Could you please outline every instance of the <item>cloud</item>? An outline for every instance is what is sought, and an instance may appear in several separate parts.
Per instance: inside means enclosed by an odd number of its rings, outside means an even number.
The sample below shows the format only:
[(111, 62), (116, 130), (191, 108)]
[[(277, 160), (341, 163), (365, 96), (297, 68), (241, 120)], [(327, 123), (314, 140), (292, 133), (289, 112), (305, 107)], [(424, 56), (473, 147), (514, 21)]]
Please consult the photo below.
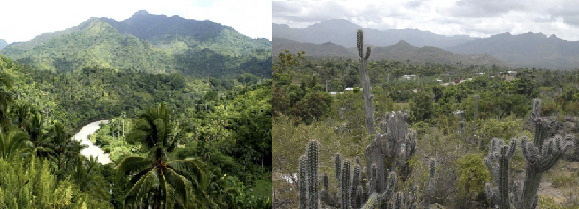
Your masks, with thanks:
[(430, 31), (442, 35), (468, 35), (476, 37), (488, 37), (495, 34), (508, 32), (512, 34), (517, 34), (529, 32), (539, 32), (550, 35), (554, 34), (563, 39), (574, 41), (578, 40), (579, 28), (579, 1), (571, 0), (554, 0), (550, 1), (530, 0), (514, 0), (510, 1), (496, 0), (430, 0), (396, 1), (314, 1), (290, 0), (290, 1), (273, 1), (273, 22), (287, 24), (291, 27), (304, 27), (328, 19), (345, 19), (367, 28), (372, 28), (380, 30), (414, 28)]
[(523, 0), (514, 0), (510, 1), (498, 0), (461, 0), (457, 1), (455, 7), (451, 8), (450, 12), (452, 16), (467, 17), (490, 17), (499, 15), (507, 13), (514, 10), (520, 10), (525, 8)]

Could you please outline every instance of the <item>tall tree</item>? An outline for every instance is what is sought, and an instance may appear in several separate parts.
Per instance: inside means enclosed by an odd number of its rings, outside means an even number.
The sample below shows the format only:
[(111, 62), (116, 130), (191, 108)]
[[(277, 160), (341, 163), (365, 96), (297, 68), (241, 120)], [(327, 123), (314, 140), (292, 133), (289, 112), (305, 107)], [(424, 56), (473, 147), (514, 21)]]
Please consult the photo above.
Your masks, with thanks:
[(157, 107), (149, 109), (140, 115), (132, 132), (129, 133), (128, 140), (133, 143), (138, 142), (148, 149), (149, 153), (147, 157), (133, 156), (125, 157), (120, 163), (117, 168), (120, 175), (129, 175), (129, 183), (131, 187), (126, 196), (125, 202), (127, 206), (151, 206), (156, 209), (165, 207), (172, 208), (176, 206), (185, 208), (194, 207), (208, 208), (205, 193), (208, 184), (207, 184), (202, 162), (196, 159), (178, 160), (168, 160), (167, 153), (173, 151), (179, 140), (179, 132), (171, 120), (169, 111), (164, 103)]

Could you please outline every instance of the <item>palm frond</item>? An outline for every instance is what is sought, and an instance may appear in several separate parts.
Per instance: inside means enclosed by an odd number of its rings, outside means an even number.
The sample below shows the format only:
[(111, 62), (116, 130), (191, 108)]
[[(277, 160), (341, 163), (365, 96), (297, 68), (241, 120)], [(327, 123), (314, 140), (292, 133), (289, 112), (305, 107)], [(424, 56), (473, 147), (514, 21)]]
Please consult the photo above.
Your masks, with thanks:
[(130, 156), (122, 159), (117, 167), (117, 171), (122, 175), (131, 175), (133, 174), (142, 172), (144, 170), (149, 169), (152, 167), (152, 163), (149, 159), (137, 156)]
[(151, 169), (141, 177), (132, 187), (127, 193), (125, 201), (128, 205), (133, 204), (142, 205), (151, 191), (156, 191), (159, 187), (159, 176), (155, 169)]
[(166, 171), (165, 176), (166, 182), (168, 186), (171, 190), (166, 192), (170, 192), (173, 194), (168, 194), (166, 197), (173, 196), (178, 204), (186, 208), (190, 204), (186, 201), (189, 199), (195, 199), (192, 189), (193, 188), (192, 184), (186, 177), (179, 174), (169, 167)]
[(207, 176), (205, 175), (203, 163), (199, 160), (195, 159), (188, 160), (179, 160), (171, 161), (167, 163), (167, 167), (170, 168), (178, 174), (183, 176), (191, 180), (195, 187), (203, 191), (205, 191), (208, 186)]

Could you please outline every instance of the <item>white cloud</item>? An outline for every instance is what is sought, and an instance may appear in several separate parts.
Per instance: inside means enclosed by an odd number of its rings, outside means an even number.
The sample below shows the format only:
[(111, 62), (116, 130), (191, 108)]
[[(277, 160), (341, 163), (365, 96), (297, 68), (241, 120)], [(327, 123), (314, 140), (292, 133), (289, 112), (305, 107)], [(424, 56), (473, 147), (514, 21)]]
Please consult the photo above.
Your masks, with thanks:
[(515, 0), (511, 1), (493, 0), (425, 0), (401, 1), (318, 1), (290, 0), (290, 1), (273, 1), (273, 23), (287, 24), (293, 27), (306, 27), (314, 23), (329, 19), (346, 19), (363, 27), (379, 29), (395, 29), (416, 28), (422, 30), (426, 30), (443, 35), (468, 35), (476, 37), (488, 37), (495, 34), (508, 32), (512, 34), (517, 34), (529, 32), (539, 32), (549, 35), (554, 34), (563, 39), (574, 41), (579, 40), (579, 1), (571, 0), (554, 0), (550, 1), (530, 0)]
[(163, 14), (169, 16), (178, 15), (188, 19), (209, 20), (230, 26), (240, 32), (253, 38), (267, 38), (271, 40), (271, 0), (221, 0), (217, 1), (201, 0), (176, 0), (166, 1), (144, 0), (129, 0), (123, 1), (111, 0), (89, 1), (67, 0), (55, 0), (49, 1), (37, 0), (2, 1), (0, 16), (0, 39), (4, 39), (10, 42), (29, 40), (42, 33), (58, 31), (75, 26), (92, 17), (108, 17), (120, 21), (128, 18), (138, 10), (145, 10), (153, 14)]

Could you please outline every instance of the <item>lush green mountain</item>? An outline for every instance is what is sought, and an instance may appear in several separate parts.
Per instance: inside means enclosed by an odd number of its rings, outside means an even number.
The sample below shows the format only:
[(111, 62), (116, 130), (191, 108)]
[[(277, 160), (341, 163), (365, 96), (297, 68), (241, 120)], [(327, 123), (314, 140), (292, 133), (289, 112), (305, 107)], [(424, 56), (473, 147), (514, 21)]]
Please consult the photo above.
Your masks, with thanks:
[[(503, 62), (487, 54), (457, 54), (434, 47), (416, 47), (401, 39), (397, 44), (385, 47), (374, 47), (370, 59), (376, 60), (383, 59), (394, 60), (404, 62), (408, 61), (414, 63), (429, 63), (452, 64), (461, 63), (467, 65), (492, 65), (505, 66)], [(322, 44), (303, 43), (286, 39), (278, 38), (274, 38), (273, 43), (273, 53), (278, 54), (286, 50), (294, 52), (304, 51), (306, 56), (315, 57), (344, 57), (357, 59), (358, 55), (357, 48), (348, 48), (329, 42)]]
[[(273, 38), (284, 38), (295, 41), (319, 44), (330, 42), (347, 47), (356, 47), (356, 42), (351, 41), (356, 39), (356, 34), (351, 32), (363, 28), (346, 20), (341, 19), (339, 20), (331, 20), (325, 21), (311, 25), (305, 28), (291, 28), (287, 25), (283, 24), (273, 24), (272, 29), (272, 34)], [(387, 46), (395, 44), (400, 40), (404, 40), (415, 46), (433, 46), (443, 48), (457, 45), (475, 39), (468, 36), (454, 36), (450, 37), (436, 34), (428, 31), (423, 31), (416, 29), (397, 29), (379, 30), (367, 28), (363, 29), (365, 34), (364, 39), (365, 43), (375, 46)]]
[(271, 76), (271, 42), (266, 39), (252, 39), (235, 31), (233, 28), (208, 21), (198, 21), (185, 19), (177, 16), (153, 15), (143, 11), (139, 11), (130, 18), (120, 22), (106, 18), (92, 18), (76, 26), (63, 31), (39, 35), (31, 41), (11, 44), (0, 52), (11, 57), (19, 62), (33, 66), (39, 69), (63, 72), (78, 71), (85, 67), (92, 66), (153, 73), (180, 73), (199, 76), (225, 76), (249, 73), (265, 76)]
[(448, 50), (458, 53), (487, 53), (504, 61), (509, 65), (516, 67), (533, 67), (556, 68), (579, 68), (579, 62), (576, 57), (579, 57), (579, 41), (568, 41), (560, 39), (553, 35), (549, 37), (541, 33), (529, 33), (514, 35), (508, 33), (498, 34), (491, 37), (472, 41), (448, 48)]
[(1, 50), (7, 46), (8, 45), (6, 41), (4, 39), (0, 39), (0, 50)]

